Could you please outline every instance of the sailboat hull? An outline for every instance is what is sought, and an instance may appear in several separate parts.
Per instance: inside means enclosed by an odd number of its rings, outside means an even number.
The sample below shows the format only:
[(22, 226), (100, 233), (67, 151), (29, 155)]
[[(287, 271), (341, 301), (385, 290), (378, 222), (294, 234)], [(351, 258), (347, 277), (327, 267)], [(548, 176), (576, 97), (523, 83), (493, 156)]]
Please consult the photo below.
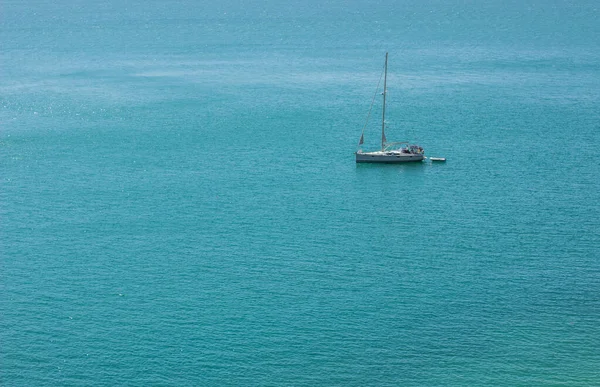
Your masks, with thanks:
[(416, 162), (421, 162), (424, 158), (424, 154), (420, 153), (415, 154), (394, 152), (356, 152), (356, 163), (397, 163)]

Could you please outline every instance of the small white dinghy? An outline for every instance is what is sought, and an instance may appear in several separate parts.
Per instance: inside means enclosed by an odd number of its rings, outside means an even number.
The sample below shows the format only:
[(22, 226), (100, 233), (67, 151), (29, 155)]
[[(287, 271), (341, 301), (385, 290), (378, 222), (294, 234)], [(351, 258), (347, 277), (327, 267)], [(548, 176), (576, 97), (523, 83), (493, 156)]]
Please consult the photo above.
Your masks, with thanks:
[(429, 159), (433, 162), (445, 162), (446, 160), (446, 158), (438, 157), (429, 157)]

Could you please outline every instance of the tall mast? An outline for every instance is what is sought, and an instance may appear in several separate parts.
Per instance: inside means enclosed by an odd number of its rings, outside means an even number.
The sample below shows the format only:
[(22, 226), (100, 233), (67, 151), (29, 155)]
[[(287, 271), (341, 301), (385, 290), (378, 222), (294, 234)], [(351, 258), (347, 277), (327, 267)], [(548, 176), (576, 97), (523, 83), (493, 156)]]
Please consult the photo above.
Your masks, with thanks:
[(388, 54), (386, 51), (385, 64), (384, 77), (383, 98), (382, 120), (382, 142), (381, 149), (383, 152), (385, 145), (386, 140), (385, 133), (385, 117), (386, 101), (387, 87), (386, 89), (387, 77), (387, 68), (388, 58)]

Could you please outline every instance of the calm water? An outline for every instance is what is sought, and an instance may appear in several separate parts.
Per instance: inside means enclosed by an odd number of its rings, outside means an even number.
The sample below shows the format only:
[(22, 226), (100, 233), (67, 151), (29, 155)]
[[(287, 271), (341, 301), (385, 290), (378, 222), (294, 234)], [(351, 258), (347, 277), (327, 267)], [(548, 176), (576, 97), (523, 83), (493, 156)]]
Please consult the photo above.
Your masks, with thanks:
[[(600, 385), (600, 7), (593, 1), (466, 2), (353, 1), (251, 2), (228, 0), (213, 6), (191, 1), (4, 1), (1, 14), (0, 137), (1, 188), (0, 193), (0, 384), (7, 386), (99, 385), (222, 385), (380, 386), (551, 385), (589, 386)], [(446, 164), (356, 165), (353, 156), (383, 64), (385, 51), (390, 51), (387, 139), (417, 141), (429, 156), (448, 157)], [(378, 147), (378, 109), (366, 132), (366, 148)]]

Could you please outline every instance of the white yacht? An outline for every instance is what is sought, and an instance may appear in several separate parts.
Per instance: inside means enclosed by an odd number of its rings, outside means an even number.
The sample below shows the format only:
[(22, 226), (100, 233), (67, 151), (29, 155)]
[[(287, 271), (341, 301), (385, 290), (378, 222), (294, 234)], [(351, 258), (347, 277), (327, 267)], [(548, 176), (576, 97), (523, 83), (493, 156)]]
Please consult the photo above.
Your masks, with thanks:
[[(366, 126), (363, 129), (358, 146), (359, 148), (356, 153), (356, 163), (391, 163), (418, 162), (425, 159), (423, 148), (418, 145), (405, 142), (394, 142), (388, 143), (385, 134), (385, 116), (387, 87), (387, 73), (388, 53), (386, 52), (384, 72), (383, 99), (382, 118), (381, 145), (381, 149), (376, 151), (364, 152), (361, 148), (364, 142), (364, 130)], [(375, 98), (373, 98), (372, 107)]]

